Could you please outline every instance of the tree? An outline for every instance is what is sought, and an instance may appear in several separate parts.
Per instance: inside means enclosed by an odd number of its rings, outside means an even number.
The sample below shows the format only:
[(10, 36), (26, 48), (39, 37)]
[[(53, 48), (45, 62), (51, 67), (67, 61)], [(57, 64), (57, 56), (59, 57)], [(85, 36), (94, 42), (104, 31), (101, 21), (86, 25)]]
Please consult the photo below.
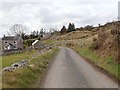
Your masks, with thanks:
[(75, 31), (75, 26), (73, 22), (73, 24), (69, 23), (68, 29), (67, 32)]
[(58, 29), (55, 28), (50, 28), (49, 33), (52, 33)]
[(36, 31), (36, 37), (40, 36), (39, 35), (39, 31)]
[(35, 31), (34, 29), (33, 33), (32, 31), (30, 35), (31, 39), (36, 38), (39, 36), (39, 31)]
[(25, 33), (22, 33), (21, 36), (23, 39), (26, 39)]
[(40, 34), (41, 36), (44, 32), (44, 29), (42, 28), (41, 27)]
[(88, 25), (84, 27), (86, 28), (85, 29), (89, 31), (91, 31), (94, 27), (92, 25)]
[(25, 34), (27, 30), (27, 27), (21, 24), (16, 24), (12, 26), (9, 30), (11, 34), (18, 35), (22, 36), (22, 34)]
[(66, 27), (64, 26), (63, 26), (60, 32), (61, 34), (65, 34), (67, 31)]
[(72, 27), (73, 31), (75, 31), (75, 26), (73, 22)]

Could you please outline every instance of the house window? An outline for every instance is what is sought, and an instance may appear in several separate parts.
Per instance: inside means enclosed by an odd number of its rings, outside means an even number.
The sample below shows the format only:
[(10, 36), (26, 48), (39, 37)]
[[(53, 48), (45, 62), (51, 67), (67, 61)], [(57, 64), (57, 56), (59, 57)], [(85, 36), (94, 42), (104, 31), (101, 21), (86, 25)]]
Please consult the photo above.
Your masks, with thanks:
[(14, 45), (15, 44), (18, 42), (14, 41)]
[(16, 48), (16, 46), (13, 47)]
[(7, 46), (5, 46), (4, 49), (7, 49)]

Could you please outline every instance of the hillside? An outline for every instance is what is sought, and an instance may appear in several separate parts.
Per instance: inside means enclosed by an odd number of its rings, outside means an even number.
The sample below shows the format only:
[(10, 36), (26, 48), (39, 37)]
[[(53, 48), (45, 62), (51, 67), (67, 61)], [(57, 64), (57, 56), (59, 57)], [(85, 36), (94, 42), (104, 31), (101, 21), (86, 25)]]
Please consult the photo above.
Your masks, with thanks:
[(120, 48), (119, 41), (120, 43), (120, 22), (118, 21), (114, 21), (116, 22), (111, 22), (104, 25), (100, 25), (97, 27), (93, 27), (92, 29), (82, 28), (77, 28), (77, 30), (72, 32), (61, 35), (51, 38), (52, 42), (55, 42), (55, 45), (65, 46), (69, 47), (73, 49), (77, 52), (82, 56), (88, 59), (103, 70), (104, 70), (110, 74), (120, 79), (118, 72), (119, 68), (120, 70), (120, 65), (117, 63), (120, 63), (119, 57), (120, 58), (119, 52)]
[[(92, 47), (95, 52), (104, 57), (107, 55), (108, 56), (112, 56), (117, 62), (118, 60), (118, 49), (119, 51), (118, 44), (118, 39), (117, 34), (118, 24), (120, 24), (120, 22), (117, 21), (115, 22), (108, 23), (104, 25), (100, 25), (99, 27), (94, 27), (93, 29), (89, 30), (88, 30), (85, 28), (82, 29), (82, 30), (78, 28), (77, 31), (75, 31), (59, 36), (55, 37), (55, 38), (58, 42), (61, 41), (67, 43), (68, 41), (68, 44), (71, 40), (71, 43), (76, 43), (78, 40), (78, 44), (80, 44), (82, 42), (84, 46), (91, 47)], [(99, 45), (94, 45), (97, 44)], [(97, 46), (97, 50), (96, 48)]]

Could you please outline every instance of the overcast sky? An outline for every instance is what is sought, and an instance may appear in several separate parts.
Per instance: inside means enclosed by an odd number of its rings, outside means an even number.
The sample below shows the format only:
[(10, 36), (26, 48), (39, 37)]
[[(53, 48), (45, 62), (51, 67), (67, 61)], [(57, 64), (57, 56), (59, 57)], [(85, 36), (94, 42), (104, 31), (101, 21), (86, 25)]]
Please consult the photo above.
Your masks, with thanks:
[(103, 24), (110, 21), (117, 20), (118, 16), (118, 1), (120, 0), (31, 0), (27, 1), (21, 0), (21, 2), (18, 2), (18, 0), (9, 0), (9, 3), (8, 0), (1, 0), (0, 3), (0, 37), (7, 33), (10, 27), (15, 24), (21, 24), (26, 25), (29, 29), (28, 33), (34, 30), (39, 30), (40, 28), (44, 28), (47, 30), (51, 29), (49, 28), (53, 28), (60, 29), (64, 24), (67, 28), (69, 22), (74, 23), (75, 23), (76, 27), (79, 27), (87, 25), (94, 25)]

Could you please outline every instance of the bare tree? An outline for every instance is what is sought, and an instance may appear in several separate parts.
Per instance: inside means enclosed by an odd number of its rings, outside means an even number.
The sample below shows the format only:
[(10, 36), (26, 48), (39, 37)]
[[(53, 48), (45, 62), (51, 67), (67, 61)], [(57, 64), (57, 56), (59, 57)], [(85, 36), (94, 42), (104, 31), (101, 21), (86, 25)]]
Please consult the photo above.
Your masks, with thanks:
[(24, 33), (25, 34), (28, 28), (25, 26), (21, 24), (16, 24), (12, 26), (9, 30), (11, 33), (12, 34), (16, 35), (20, 35), (20, 36)]
[(7, 31), (7, 35), (10, 36), (11, 35), (10, 31)]

